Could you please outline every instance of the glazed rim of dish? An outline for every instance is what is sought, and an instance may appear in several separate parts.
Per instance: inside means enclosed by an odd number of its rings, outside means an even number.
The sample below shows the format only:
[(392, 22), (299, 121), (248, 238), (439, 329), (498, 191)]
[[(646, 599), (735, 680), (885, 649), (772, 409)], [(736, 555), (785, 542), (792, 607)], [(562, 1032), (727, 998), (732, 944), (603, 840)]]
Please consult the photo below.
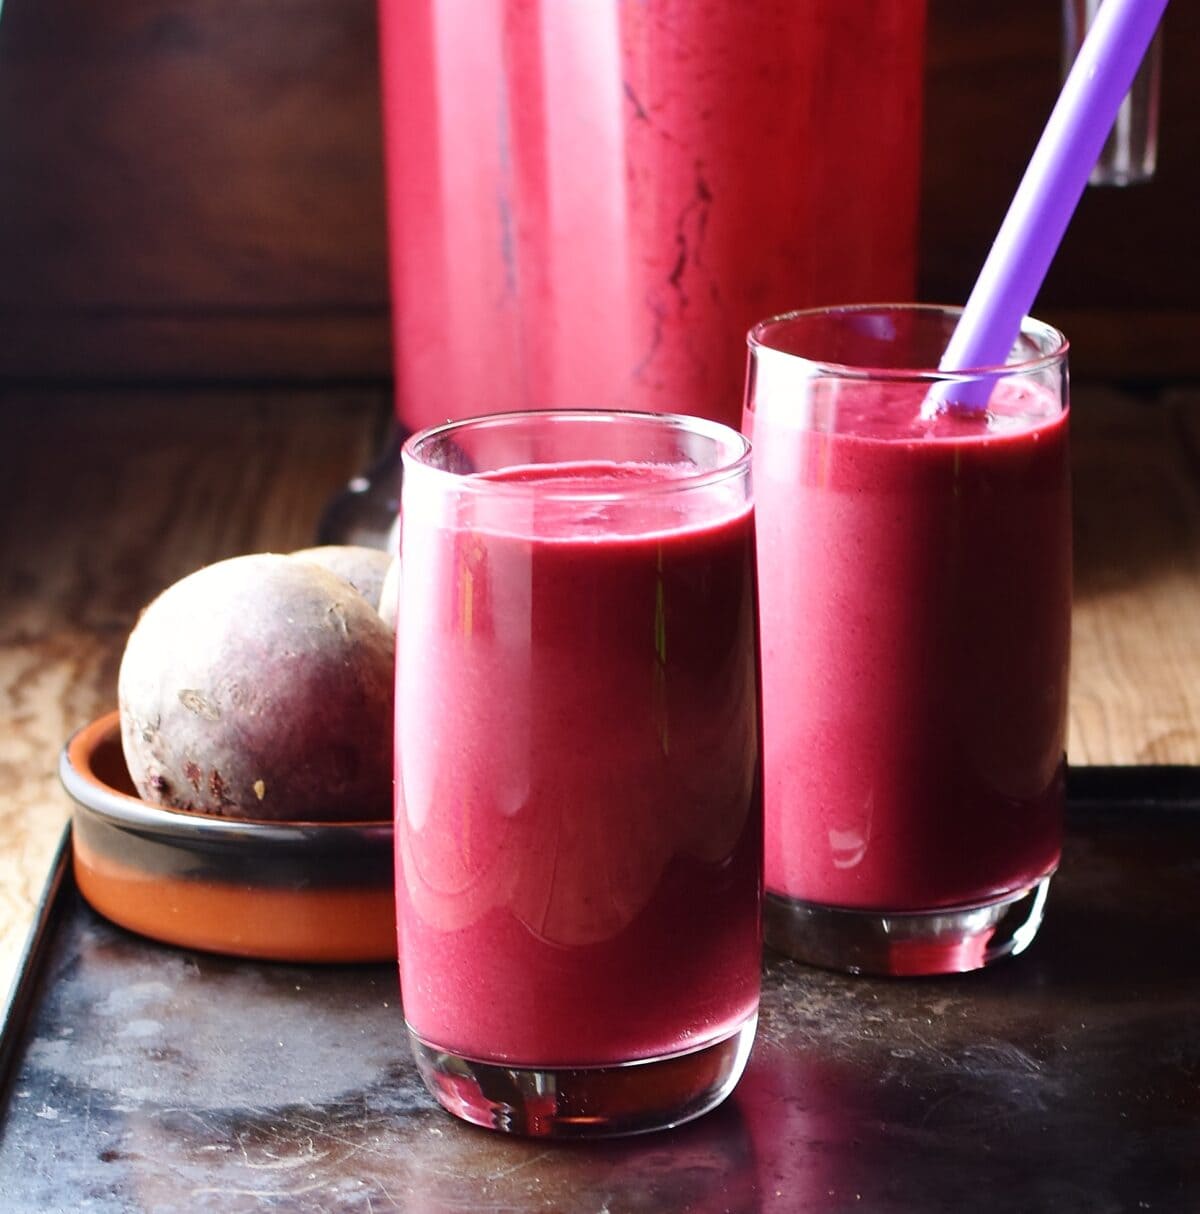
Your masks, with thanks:
[(114, 746), (119, 756), (119, 714), (115, 709), (76, 731), (62, 749), (59, 765), (60, 779), (72, 798), (84, 809), (118, 826), (145, 834), (169, 837), (230, 841), (237, 840), (310, 850), (316, 847), (377, 847), (389, 843), (394, 830), (390, 819), (324, 822), (228, 818), (155, 806), (130, 793), (122, 791), (100, 775), (94, 765), (96, 755), (105, 745)]

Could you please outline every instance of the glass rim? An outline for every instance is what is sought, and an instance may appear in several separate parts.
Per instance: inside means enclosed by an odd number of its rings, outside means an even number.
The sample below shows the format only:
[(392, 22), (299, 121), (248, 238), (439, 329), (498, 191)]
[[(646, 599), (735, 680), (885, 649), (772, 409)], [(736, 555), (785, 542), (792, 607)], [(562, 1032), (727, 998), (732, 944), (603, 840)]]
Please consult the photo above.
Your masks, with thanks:
[[(456, 493), (478, 493), (559, 501), (614, 502), (704, 489), (749, 472), (751, 465), (751, 443), (741, 432), (723, 423), (683, 413), (659, 413), (611, 408), (551, 408), (504, 411), (451, 420), (417, 430), (402, 443), (401, 454), (403, 464), (442, 481)], [(627, 422), (657, 430), (686, 431), (712, 440), (730, 455), (713, 468), (651, 481), (626, 483), (615, 489), (583, 489), (557, 486), (551, 481), (508, 481), (492, 479), (484, 473), (469, 471), (462, 472), (434, 466), (420, 455), (421, 448), (461, 431), (515, 426), (531, 420), (548, 421), (552, 419), (574, 424)], [(528, 466), (548, 466), (553, 460), (532, 461)]]
[(1035, 374), (1065, 362), (1070, 348), (1069, 340), (1058, 328), (1029, 315), (1022, 318), (1018, 336), (1027, 336), (1049, 349), (1030, 358), (999, 364), (981, 365), (949, 371), (926, 367), (875, 367), (824, 360), (782, 349), (766, 340), (768, 330), (779, 328), (797, 321), (819, 317), (849, 316), (874, 313), (900, 313), (957, 318), (964, 312), (962, 306), (925, 303), (861, 303), (848, 305), (820, 306), (793, 310), (768, 317), (754, 324), (747, 334), (747, 344), (751, 352), (768, 351), (810, 366), (818, 373), (834, 378), (924, 383), (958, 383), (985, 378)]

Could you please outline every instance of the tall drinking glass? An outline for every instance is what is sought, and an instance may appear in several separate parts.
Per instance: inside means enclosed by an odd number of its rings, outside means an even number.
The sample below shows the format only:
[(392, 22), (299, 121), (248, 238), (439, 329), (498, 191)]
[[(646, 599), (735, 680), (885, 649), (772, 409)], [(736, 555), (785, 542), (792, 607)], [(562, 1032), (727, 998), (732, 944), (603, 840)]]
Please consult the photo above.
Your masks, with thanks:
[(1067, 342), (1049, 326), (1027, 319), (1006, 366), (947, 376), (934, 371), (958, 316), (955, 311), (916, 305), (809, 310), (767, 320), (752, 329), (744, 428), (753, 437), (762, 614), (765, 774), (765, 924), (768, 943), (805, 961), (855, 971), (904, 974), (968, 971), (1026, 947), (1036, 931), (1060, 852), (1071, 593), (1071, 543), (1068, 454)]
[(755, 1031), (760, 972), (761, 780), (754, 539), (747, 441), (722, 424), (675, 416), (596, 411), (498, 414), (425, 430), (405, 443), (397, 708), (397, 877), (402, 993), (411, 1042), (425, 1082), (446, 1109), (476, 1124), (533, 1135), (580, 1136), (635, 1132), (681, 1123), (718, 1104), (738, 1081)]

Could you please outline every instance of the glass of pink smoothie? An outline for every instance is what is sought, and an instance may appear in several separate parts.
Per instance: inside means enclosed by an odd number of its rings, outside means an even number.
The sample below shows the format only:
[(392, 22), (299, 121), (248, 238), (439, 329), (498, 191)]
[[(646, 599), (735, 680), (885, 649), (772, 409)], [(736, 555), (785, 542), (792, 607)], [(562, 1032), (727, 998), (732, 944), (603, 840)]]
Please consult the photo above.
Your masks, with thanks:
[(763, 648), (766, 940), (805, 962), (854, 971), (911, 975), (972, 970), (1025, 948), (1036, 933), (1060, 851), (1071, 595), (1071, 538), (1068, 451), (1067, 343), (1059, 331), (1027, 319), (1006, 366), (944, 376), (935, 369), (958, 316), (951, 309), (896, 305), (812, 310), (771, 318), (752, 329), (744, 427), (753, 440)]
[(720, 423), (676, 416), (597, 411), (498, 414), (421, 431), (405, 443), (397, 700), (397, 895), (403, 1002), (417, 1063), (431, 1091), (450, 1112), (480, 1125), (531, 1135), (579, 1137), (637, 1132), (682, 1123), (719, 1104), (738, 1081), (753, 1037), (760, 992), (761, 779), (755, 563), (749, 444)]

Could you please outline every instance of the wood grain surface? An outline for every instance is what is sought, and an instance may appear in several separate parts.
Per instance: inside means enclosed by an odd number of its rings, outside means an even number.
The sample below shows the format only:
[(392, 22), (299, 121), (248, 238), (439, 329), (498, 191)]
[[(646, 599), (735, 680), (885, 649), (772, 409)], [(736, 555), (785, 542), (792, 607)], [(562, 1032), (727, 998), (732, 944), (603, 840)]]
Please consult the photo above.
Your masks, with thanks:
[[(140, 608), (162, 588), (204, 563), (242, 552), (293, 549), (311, 543), (322, 506), (379, 449), (389, 405), (382, 391), (158, 391), (11, 395), (0, 402), (6, 421), (0, 458), (0, 988), (8, 984), (69, 807), (55, 775), (58, 750), (70, 732), (115, 705), (116, 671), (126, 638)], [(1200, 389), (1137, 394), (1080, 384), (1074, 393), (1073, 428), (1076, 522), (1076, 596), (1069, 754), (1075, 764), (1200, 763)]]
[(1074, 392), (1073, 427), (1075, 527), (1075, 588), (1069, 757), (1077, 764), (1200, 763), (1200, 390), (1176, 389), (1138, 396), (1109, 389), (1079, 387)]

